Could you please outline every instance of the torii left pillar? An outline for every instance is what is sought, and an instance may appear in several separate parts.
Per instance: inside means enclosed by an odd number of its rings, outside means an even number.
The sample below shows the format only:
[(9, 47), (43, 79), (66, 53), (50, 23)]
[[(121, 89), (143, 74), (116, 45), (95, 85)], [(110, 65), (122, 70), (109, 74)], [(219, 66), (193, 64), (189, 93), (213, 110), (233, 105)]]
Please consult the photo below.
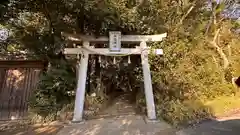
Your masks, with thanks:
[[(73, 118), (72, 122), (77, 123), (82, 121), (83, 114), (83, 110), (85, 97), (86, 83), (87, 73), (88, 65), (89, 53), (87, 51), (83, 51), (81, 57), (80, 63), (78, 63), (77, 67), (77, 87), (75, 101), (75, 105)], [(88, 42), (83, 42), (83, 46), (89, 46), (90, 43)]]

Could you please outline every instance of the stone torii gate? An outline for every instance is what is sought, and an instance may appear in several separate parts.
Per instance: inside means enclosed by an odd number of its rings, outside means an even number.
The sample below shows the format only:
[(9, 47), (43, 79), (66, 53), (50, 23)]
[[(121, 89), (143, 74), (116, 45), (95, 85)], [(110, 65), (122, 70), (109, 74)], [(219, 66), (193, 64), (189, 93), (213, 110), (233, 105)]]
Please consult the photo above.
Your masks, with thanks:
[[(91, 36), (84, 36), (75, 34), (61, 33), (66, 39), (76, 43), (82, 43), (82, 45), (77, 48), (65, 48), (64, 53), (66, 55), (81, 55), (81, 59), (77, 66), (79, 67), (77, 70), (77, 86), (74, 111), (73, 122), (81, 122), (83, 119), (83, 114), (85, 95), (86, 80), (87, 76), (88, 63), (89, 55), (91, 54), (95, 54), (109, 56), (120, 56), (137, 55), (141, 55), (141, 60), (143, 72), (144, 82), (144, 86), (145, 94), (147, 109), (147, 115), (149, 120), (156, 120), (156, 114), (152, 87), (152, 83), (149, 65), (148, 60), (148, 54), (151, 53), (159, 55), (163, 55), (163, 49), (151, 49), (147, 47), (147, 42), (155, 42), (162, 41), (162, 39), (168, 35), (166, 33), (157, 35), (121, 35), (121, 32), (117, 31), (109, 31), (109, 37), (100, 37), (96, 38)], [(109, 43), (109, 48), (95, 48), (94, 46), (90, 46), (90, 43)], [(121, 48), (121, 43), (135, 43), (141, 45), (134, 48)]]

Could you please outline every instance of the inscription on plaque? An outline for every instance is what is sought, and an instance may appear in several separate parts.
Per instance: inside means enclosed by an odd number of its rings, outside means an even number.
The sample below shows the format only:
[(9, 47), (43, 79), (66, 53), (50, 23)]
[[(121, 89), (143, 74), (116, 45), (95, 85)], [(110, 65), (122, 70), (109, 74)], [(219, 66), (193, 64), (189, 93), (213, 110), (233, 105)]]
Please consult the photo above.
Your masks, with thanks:
[(120, 52), (121, 48), (121, 32), (119, 31), (113, 31), (109, 32), (109, 48), (110, 52)]

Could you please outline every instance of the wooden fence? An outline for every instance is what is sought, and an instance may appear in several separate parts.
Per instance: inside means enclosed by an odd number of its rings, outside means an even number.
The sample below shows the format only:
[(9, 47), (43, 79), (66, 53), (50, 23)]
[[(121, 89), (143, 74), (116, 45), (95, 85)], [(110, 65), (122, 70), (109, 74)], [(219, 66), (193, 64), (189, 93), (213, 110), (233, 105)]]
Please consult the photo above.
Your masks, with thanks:
[(23, 119), (27, 116), (28, 108), (28, 100), (32, 92), (36, 86), (37, 82), (39, 78), (39, 74), (41, 70), (44, 66), (43, 62), (39, 61), (0, 61), (0, 120), (6, 120)]

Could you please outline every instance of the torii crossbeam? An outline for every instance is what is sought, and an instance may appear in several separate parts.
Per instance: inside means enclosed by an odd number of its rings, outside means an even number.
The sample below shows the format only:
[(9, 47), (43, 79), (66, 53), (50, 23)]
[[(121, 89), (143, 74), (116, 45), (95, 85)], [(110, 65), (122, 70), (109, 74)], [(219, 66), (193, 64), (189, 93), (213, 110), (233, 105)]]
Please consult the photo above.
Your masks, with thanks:
[[(77, 55), (81, 54), (81, 58), (80, 62), (78, 66), (78, 75), (76, 95), (74, 111), (73, 122), (79, 122), (83, 120), (82, 115), (83, 117), (83, 112), (85, 96), (85, 91), (87, 74), (88, 60), (90, 54), (94, 54), (110, 56), (118, 56), (137, 55), (141, 55), (141, 57), (144, 81), (144, 88), (146, 100), (147, 110), (147, 115), (149, 120), (156, 120), (156, 114), (152, 87), (152, 83), (149, 65), (148, 60), (148, 54), (151, 53), (159, 55), (163, 55), (163, 49), (151, 49), (147, 47), (147, 42), (157, 42), (162, 41), (162, 39), (168, 35), (166, 33), (157, 35), (121, 35), (122, 32), (114, 31), (109, 33), (109, 37), (101, 37), (97, 38), (90, 36), (86, 36), (74, 34), (62, 33), (62, 34), (66, 39), (76, 43), (83, 43), (79, 48), (65, 48), (64, 53), (66, 55)], [(137, 43), (141, 45), (135, 48), (121, 48), (121, 42), (126, 43)], [(106, 43), (109, 42), (109, 48), (96, 48), (90, 45), (90, 43)]]

